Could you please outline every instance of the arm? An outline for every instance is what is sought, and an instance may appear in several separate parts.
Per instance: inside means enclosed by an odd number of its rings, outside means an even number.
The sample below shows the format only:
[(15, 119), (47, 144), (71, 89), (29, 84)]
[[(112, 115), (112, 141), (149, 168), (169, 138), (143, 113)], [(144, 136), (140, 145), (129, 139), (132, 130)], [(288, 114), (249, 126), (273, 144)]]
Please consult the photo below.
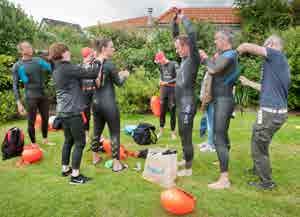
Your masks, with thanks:
[(172, 79), (167, 82), (169, 84), (177, 82), (176, 81), (176, 77), (177, 71), (179, 67), (177, 63), (177, 62), (174, 61), (173, 64), (172, 71), (172, 75), (173, 79)]
[(176, 15), (173, 20), (171, 24), (172, 28), (172, 35), (174, 39), (178, 36), (179, 36), (179, 31), (180, 33), (179, 28), (179, 26), (177, 22), (177, 16), (179, 15)]
[(119, 86), (123, 85), (127, 78), (128, 78), (129, 74), (130, 73), (126, 70), (122, 71), (120, 71), (114, 66), (115, 65), (111, 63), (110, 65), (111, 69), (110, 68), (111, 73), (110, 74), (114, 84), (117, 84), (115, 85)]
[(267, 52), (266, 48), (255, 44), (247, 43), (242, 43), (237, 49), (237, 51), (241, 54), (247, 53), (259, 56), (266, 57), (267, 57)]
[(261, 91), (261, 84), (258, 83), (250, 80), (248, 79), (244, 76), (240, 76), (239, 80), (241, 81), (242, 85), (251, 87), (252, 88), (258, 91)]
[(40, 58), (39, 58), (38, 62), (42, 69), (48, 71), (50, 74), (52, 71), (52, 69), (51, 64)]
[(18, 112), (23, 115), (27, 114), (26, 113), (25, 109), (20, 99), (20, 96), (18, 83), (19, 79), (18, 70), (18, 65), (17, 63), (15, 64), (14, 65), (12, 69), (13, 79), (13, 90), (15, 98), (16, 99)]
[(99, 70), (99, 63), (95, 63), (93, 64), (88, 64), (72, 65), (72, 63), (68, 69), (67, 69), (65, 73), (69, 76), (79, 78), (77, 79), (88, 78), (94, 79), (97, 77)]
[(231, 58), (227, 58), (223, 56), (219, 56), (216, 60), (215, 62), (210, 61), (212, 60), (206, 59), (205, 58), (204, 63), (207, 67), (210, 74), (214, 75), (218, 74), (222, 74), (229, 65), (232, 64), (233, 60)]
[(200, 59), (197, 46), (197, 39), (196, 32), (191, 21), (186, 17), (181, 14), (179, 16), (181, 17), (184, 28), (189, 40), (190, 55), (191, 55), (193, 61), (197, 63), (200, 63)]

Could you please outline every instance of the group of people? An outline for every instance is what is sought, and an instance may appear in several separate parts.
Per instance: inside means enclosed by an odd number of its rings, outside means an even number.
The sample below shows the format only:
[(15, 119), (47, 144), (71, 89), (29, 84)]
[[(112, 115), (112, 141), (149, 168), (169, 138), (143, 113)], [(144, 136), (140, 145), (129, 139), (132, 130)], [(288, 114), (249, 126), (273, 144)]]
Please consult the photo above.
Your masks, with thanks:
[[(207, 70), (202, 83), (200, 98), (202, 103), (200, 108), (207, 115), (209, 149), (217, 152), (220, 168), (220, 178), (207, 186), (212, 189), (222, 189), (229, 188), (231, 184), (228, 171), (229, 161), (230, 140), (228, 134), (231, 118), (234, 111), (234, 85), (238, 79), (243, 85), (251, 87), (261, 91), (259, 109), (256, 122), (253, 127), (251, 147), (253, 167), (247, 171), (259, 177), (261, 181), (255, 182), (250, 182), (249, 185), (262, 189), (274, 189), (275, 184), (271, 176), (271, 166), (269, 156), (269, 146), (273, 136), (280, 128), (287, 119), (287, 99), (290, 82), (290, 71), (287, 59), (283, 52), (283, 42), (281, 38), (275, 35), (270, 36), (265, 42), (263, 46), (247, 43), (243, 43), (233, 50), (233, 35), (228, 31), (217, 31), (214, 40), (217, 52), (210, 59), (204, 50), (198, 50), (196, 42), (196, 34), (190, 21), (179, 10), (174, 8), (175, 16), (172, 23), (172, 29), (176, 51), (181, 58), (181, 64), (176, 68), (176, 63), (170, 61), (159, 51), (154, 60), (159, 63), (161, 75), (160, 84), (161, 102), (160, 135), (163, 131), (165, 116), (165, 111), (168, 104), (171, 115), (171, 123), (172, 137), (175, 126), (175, 104), (177, 108), (179, 131), (183, 152), (183, 160), (178, 162), (178, 166), (184, 166), (183, 170), (178, 170), (178, 176), (192, 176), (193, 146), (192, 137), (193, 121), (196, 109), (195, 83), (199, 65), (204, 64)], [(264, 61), (261, 74), (261, 84), (251, 81), (244, 76), (240, 76), (238, 56), (246, 53), (263, 57)], [(181, 20), (187, 35), (179, 35), (178, 24)]]
[[(290, 81), (290, 74), (287, 60), (282, 51), (283, 47), (281, 38), (274, 35), (268, 38), (263, 46), (246, 43), (241, 44), (237, 49), (233, 49), (233, 37), (228, 31), (218, 31), (215, 35), (216, 54), (210, 59), (204, 50), (199, 50), (197, 46), (197, 37), (191, 21), (179, 9), (174, 8), (174, 17), (172, 23), (172, 31), (176, 51), (181, 59), (180, 65), (167, 59), (163, 52), (159, 52), (155, 57), (155, 62), (159, 64), (161, 74), (160, 79), (161, 112), (159, 137), (162, 135), (165, 123), (165, 115), (168, 108), (171, 114), (171, 138), (176, 139), (175, 127), (177, 115), (179, 136), (183, 152), (183, 159), (177, 165), (184, 168), (178, 171), (178, 176), (191, 176), (194, 153), (192, 138), (194, 116), (197, 110), (196, 105), (195, 83), (200, 64), (205, 64), (207, 71), (203, 80), (201, 98), (203, 111), (210, 113), (210, 139), (216, 150), (220, 167), (220, 176), (218, 180), (207, 187), (214, 189), (225, 189), (231, 186), (228, 172), (230, 143), (228, 132), (231, 116), (234, 109), (233, 87), (239, 76), (238, 63), (238, 56), (247, 53), (264, 57), (261, 85), (253, 82), (242, 76), (240, 78), (242, 84), (253, 87), (261, 91), (260, 104), (256, 122), (253, 127), (252, 146), (253, 168), (251, 172), (259, 176), (260, 182), (248, 183), (258, 188), (271, 189), (276, 186), (271, 177), (271, 169), (269, 155), (269, 147), (273, 135), (287, 119), (287, 98)], [(65, 140), (62, 151), (62, 176), (71, 176), (70, 183), (75, 184), (83, 184), (91, 179), (79, 172), (83, 149), (86, 142), (85, 132), (88, 128), (83, 121), (90, 119), (90, 112), (92, 107), (94, 123), (93, 143), (99, 142), (106, 122), (109, 129), (112, 145), (113, 171), (120, 172), (128, 167), (120, 161), (120, 114), (115, 98), (114, 85), (122, 85), (129, 76), (129, 71), (119, 71), (111, 61), (114, 51), (113, 42), (109, 39), (95, 40), (94, 49), (85, 54), (83, 64), (77, 65), (71, 63), (71, 54), (67, 46), (61, 43), (53, 43), (49, 49), (49, 56), (50, 64), (40, 58), (33, 57), (33, 50), (29, 42), (22, 42), (17, 46), (23, 57), (13, 66), (14, 90), (19, 112), (25, 115), (25, 110), (19, 96), (18, 81), (21, 80), (25, 87), (25, 98), (28, 115), (28, 130), (31, 141), (35, 143), (34, 123), (37, 110), (41, 113), (44, 142), (47, 143), (47, 132), (49, 105), (44, 90), (44, 71), (50, 72), (55, 82), (57, 105), (57, 116), (62, 117)], [(178, 27), (181, 22), (186, 33), (180, 36)], [(94, 152), (93, 159), (94, 163), (100, 162), (100, 158)], [(72, 162), (70, 166), (70, 159), (72, 150)]]

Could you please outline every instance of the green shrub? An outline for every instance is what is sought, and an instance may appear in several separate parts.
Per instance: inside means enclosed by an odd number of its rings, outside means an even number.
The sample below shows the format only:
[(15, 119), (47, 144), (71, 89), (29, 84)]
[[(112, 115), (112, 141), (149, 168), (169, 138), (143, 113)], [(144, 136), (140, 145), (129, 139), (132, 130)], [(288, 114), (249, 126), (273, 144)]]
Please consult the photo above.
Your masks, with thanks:
[(0, 91), (10, 89), (12, 89), (12, 77), (11, 68), (13, 64), (15, 59), (11, 56), (4, 55), (0, 55)]
[(119, 105), (120, 111), (126, 113), (144, 113), (150, 111), (150, 100), (153, 95), (158, 95), (158, 87), (159, 87), (157, 78), (150, 78), (145, 76), (146, 73), (144, 67), (136, 68), (123, 86), (117, 89), (117, 98)]
[(16, 117), (17, 117), (16, 103), (14, 97), (13, 92), (11, 91), (2, 91), (4, 92), (0, 92), (0, 122), (4, 122), (12, 119)]
[(290, 67), (291, 71), (291, 85), (289, 91), (289, 96), (288, 100), (289, 108), (292, 109), (300, 109), (300, 55), (300, 27), (295, 27), (297, 28), (291, 28), (287, 30), (282, 32), (281, 34), (285, 44), (284, 52), (286, 53)]

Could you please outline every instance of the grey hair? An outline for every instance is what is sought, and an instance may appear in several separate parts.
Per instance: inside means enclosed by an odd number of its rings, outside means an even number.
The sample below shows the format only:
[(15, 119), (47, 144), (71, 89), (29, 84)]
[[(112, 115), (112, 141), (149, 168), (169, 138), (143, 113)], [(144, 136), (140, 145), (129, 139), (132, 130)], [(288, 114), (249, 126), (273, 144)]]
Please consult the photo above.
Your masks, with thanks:
[(22, 51), (22, 46), (24, 43), (28, 43), (31, 47), (32, 46), (30, 42), (28, 41), (22, 41), (18, 43), (17, 48), (18, 52), (21, 53)]
[(222, 37), (222, 39), (227, 41), (228, 42), (232, 45), (233, 45), (234, 37), (234, 36), (231, 31), (225, 30), (220, 30), (215, 33), (218, 34)]
[(273, 44), (275, 44), (280, 51), (283, 49), (283, 42), (282, 38), (281, 38), (277, 35), (274, 34), (272, 35), (265, 40), (264, 45), (265, 47), (272, 43)]

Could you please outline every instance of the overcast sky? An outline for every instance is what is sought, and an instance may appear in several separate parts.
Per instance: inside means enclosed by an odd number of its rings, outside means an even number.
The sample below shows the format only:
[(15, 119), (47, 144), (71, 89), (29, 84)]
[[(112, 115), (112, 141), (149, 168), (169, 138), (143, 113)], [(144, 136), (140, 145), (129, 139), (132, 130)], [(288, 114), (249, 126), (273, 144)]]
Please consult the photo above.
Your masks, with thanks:
[(154, 16), (158, 16), (172, 6), (183, 7), (189, 7), (226, 6), (231, 6), (233, 1), (234, 0), (71, 0), (10, 0), (10, 1), (21, 5), (27, 14), (32, 15), (35, 20), (40, 21), (43, 17), (55, 19), (79, 24), (83, 27), (96, 24), (99, 20), (102, 23), (129, 18), (132, 18), (140, 16), (145, 16), (147, 13), (147, 8), (152, 7)]

